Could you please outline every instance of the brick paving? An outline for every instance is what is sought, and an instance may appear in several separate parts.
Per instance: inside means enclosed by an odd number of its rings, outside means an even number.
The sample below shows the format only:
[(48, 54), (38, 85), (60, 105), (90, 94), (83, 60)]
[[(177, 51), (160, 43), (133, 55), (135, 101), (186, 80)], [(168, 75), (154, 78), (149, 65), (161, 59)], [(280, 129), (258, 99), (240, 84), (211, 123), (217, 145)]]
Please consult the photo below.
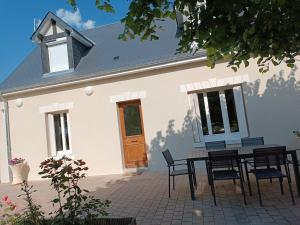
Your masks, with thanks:
[[(199, 184), (196, 194), (197, 200), (191, 202), (189, 193), (188, 180), (187, 176), (176, 177), (176, 190), (171, 192), (171, 198), (168, 198), (168, 193), (167, 174), (162, 172), (145, 172), (139, 175), (117, 175), (89, 177), (82, 184), (82, 186), (92, 191), (93, 195), (102, 199), (108, 199), (113, 201), (109, 211), (111, 217), (135, 217), (139, 225), (191, 225), (195, 224), (204, 225), (234, 225), (238, 224), (247, 225), (288, 225), (286, 224), (300, 225), (300, 204), (299, 197), (296, 197), (296, 206), (292, 205), (288, 189), (287, 184), (284, 185), (285, 194), (281, 196), (279, 182), (275, 181), (271, 184), (267, 181), (262, 182), (261, 188), (262, 192), (264, 206), (260, 208), (254, 179), (252, 182), (253, 196), (250, 197), (247, 190), (247, 197), (248, 205), (244, 205), (239, 185), (234, 185), (232, 181), (220, 181), (216, 183), (217, 202), (217, 206), (214, 206), (212, 196), (208, 185), (205, 170), (197, 171), (197, 176)], [(46, 212), (53, 208), (49, 202), (54, 192), (50, 190), (48, 181), (31, 182), (39, 191), (33, 195), (37, 203), (41, 204)], [(6, 184), (0, 184), (0, 195), (7, 194), (21, 206), (23, 204), (21, 199), (16, 196), (19, 194), (19, 187)], [(295, 184), (293, 184), (294, 193), (296, 196)]]

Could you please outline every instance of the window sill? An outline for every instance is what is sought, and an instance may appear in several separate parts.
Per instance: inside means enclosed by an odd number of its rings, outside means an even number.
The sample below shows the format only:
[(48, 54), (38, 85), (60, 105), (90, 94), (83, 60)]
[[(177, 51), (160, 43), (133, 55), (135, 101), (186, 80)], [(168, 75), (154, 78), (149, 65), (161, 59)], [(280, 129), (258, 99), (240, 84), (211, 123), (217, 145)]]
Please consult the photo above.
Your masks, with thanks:
[(51, 156), (47, 158), (46, 159), (46, 160), (50, 158), (52, 158), (56, 160), (62, 159), (63, 156), (64, 156), (73, 160), (75, 159), (75, 156), (72, 154), (67, 154), (63, 155), (58, 155)]
[(60, 71), (52, 72), (51, 72), (43, 74), (43, 77), (49, 77), (62, 75), (67, 74), (74, 72), (74, 69), (72, 68), (70, 69)]
[(73, 154), (66, 154), (62, 155), (57, 155), (53, 157), (53, 158), (57, 160), (60, 159), (65, 156), (66, 157), (72, 159), (74, 159), (75, 158)]

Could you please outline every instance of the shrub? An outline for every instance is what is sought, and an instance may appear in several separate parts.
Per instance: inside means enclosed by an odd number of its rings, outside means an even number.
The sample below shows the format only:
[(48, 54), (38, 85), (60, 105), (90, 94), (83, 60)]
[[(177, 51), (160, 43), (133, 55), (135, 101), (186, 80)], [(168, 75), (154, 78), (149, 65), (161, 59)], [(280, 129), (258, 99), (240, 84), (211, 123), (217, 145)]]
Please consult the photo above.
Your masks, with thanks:
[(90, 195), (88, 190), (80, 188), (79, 183), (80, 180), (86, 177), (85, 173), (88, 169), (85, 162), (82, 160), (73, 160), (67, 157), (63, 157), (57, 160), (53, 158), (47, 159), (40, 164), (41, 171), (39, 174), (45, 179), (50, 179), (51, 183), (51, 187), (55, 190), (56, 196), (51, 201), (55, 210), (49, 214), (50, 218), (45, 218), (44, 213), (41, 209), (41, 206), (34, 203), (32, 196), (32, 194), (37, 191), (25, 181), (23, 183), (21, 189), (23, 193), (22, 195), (27, 204), (24, 212), (17, 222), (11, 223), (15, 225), (77, 225), (90, 223), (97, 218), (109, 215), (106, 210), (110, 204), (110, 200), (102, 201)]

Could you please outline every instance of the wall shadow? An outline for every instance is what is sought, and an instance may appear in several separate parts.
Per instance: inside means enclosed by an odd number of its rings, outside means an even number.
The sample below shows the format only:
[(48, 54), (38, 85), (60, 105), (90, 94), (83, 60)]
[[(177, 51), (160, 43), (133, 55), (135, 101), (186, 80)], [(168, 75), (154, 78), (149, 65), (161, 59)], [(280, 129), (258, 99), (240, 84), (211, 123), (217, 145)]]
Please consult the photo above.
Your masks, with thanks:
[(169, 120), (167, 126), (166, 131), (157, 131), (156, 137), (152, 139), (148, 148), (148, 155), (150, 155), (149, 162), (149, 166), (150, 170), (158, 170), (166, 167), (166, 162), (163, 157), (162, 152), (168, 148), (175, 159), (182, 159), (186, 158), (189, 151), (193, 150), (193, 138), (192, 125), (193, 119), (191, 110), (188, 110), (185, 117), (180, 129), (175, 129), (175, 120), (173, 119)]
[[(243, 91), (245, 107), (245, 111), (248, 125), (249, 137), (264, 136), (266, 144), (276, 144), (285, 145), (289, 148), (300, 148), (300, 139), (296, 139), (292, 131), (300, 130), (300, 90), (299, 71), (296, 66), (288, 75), (283, 69), (268, 79), (264, 79), (265, 74), (261, 74), (262, 78), (243, 85)], [(166, 163), (162, 155), (162, 151), (166, 149), (170, 150), (174, 158), (186, 158), (189, 151), (193, 150), (193, 132), (192, 127), (193, 121), (192, 112), (188, 110), (182, 124), (181, 129), (175, 129), (176, 120), (172, 119), (166, 125), (166, 130), (161, 130), (156, 132), (156, 136), (151, 141), (148, 147), (149, 165), (150, 170), (157, 170), (166, 169)]]
[(270, 143), (286, 145), (291, 148), (300, 147), (300, 140), (296, 139), (292, 131), (300, 130), (300, 91), (299, 70), (296, 66), (288, 75), (283, 69), (279, 73), (275, 74), (264, 82), (262, 79), (258, 79), (244, 86), (244, 94), (246, 113), (248, 119), (249, 129), (249, 136), (264, 136), (266, 143)]

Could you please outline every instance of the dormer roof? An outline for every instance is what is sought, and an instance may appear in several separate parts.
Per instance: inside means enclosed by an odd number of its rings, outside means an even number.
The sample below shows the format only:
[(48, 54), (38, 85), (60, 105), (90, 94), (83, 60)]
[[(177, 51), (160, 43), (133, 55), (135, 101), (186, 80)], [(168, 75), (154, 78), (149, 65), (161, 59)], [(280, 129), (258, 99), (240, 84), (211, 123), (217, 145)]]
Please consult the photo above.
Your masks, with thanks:
[(94, 42), (79, 32), (60, 18), (53, 13), (52, 12), (48, 12), (38, 27), (32, 35), (31, 40), (36, 43), (41, 43), (41, 42), (45, 37), (53, 35), (53, 26), (57, 33), (64, 32), (68, 33), (69, 35), (87, 47), (91, 47), (94, 46)]

